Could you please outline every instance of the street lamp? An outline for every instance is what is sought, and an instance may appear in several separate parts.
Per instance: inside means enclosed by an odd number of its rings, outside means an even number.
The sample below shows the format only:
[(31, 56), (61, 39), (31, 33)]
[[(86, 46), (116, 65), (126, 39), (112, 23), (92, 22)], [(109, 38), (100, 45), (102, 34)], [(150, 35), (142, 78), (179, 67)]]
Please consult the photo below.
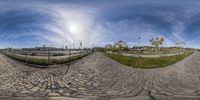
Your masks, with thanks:
[(70, 45), (68, 50), (69, 54), (68, 52), (69, 58), (69, 62), (68, 62), (70, 66), (70, 60), (71, 52), (70, 48), (71, 50), (71, 45)]
[(94, 52), (94, 42), (92, 45), (92, 52)]
[(81, 54), (83, 52), (82, 41), (83, 40), (80, 40), (80, 44), (79, 51), (81, 48)]
[(73, 42), (73, 51), (75, 48), (75, 46)]
[(141, 37), (138, 37), (138, 48), (140, 45), (140, 41)]
[(67, 70), (65, 72), (65, 76), (68, 72), (70, 67), (70, 62), (71, 50), (70, 52), (71, 45), (69, 43), (68, 52), (68, 58), (69, 56), (68, 61), (69, 61), (68, 64)]
[(141, 37), (138, 37), (138, 55), (140, 58), (140, 43)]

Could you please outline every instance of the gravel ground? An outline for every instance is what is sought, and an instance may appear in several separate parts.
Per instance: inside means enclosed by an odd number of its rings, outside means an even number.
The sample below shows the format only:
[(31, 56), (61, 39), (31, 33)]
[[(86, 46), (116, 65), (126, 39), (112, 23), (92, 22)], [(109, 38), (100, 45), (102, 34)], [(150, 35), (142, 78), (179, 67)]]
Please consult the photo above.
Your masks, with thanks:
[(173, 65), (167, 67), (154, 69), (141, 69), (129, 67), (118, 63), (98, 52), (97, 52), (85, 57), (78, 61), (70, 65), (62, 65), (50, 68), (36, 68), (24, 65), (8, 58), (0, 53), (0, 99), (5, 100), (14, 99), (18, 100), (25, 99), (38, 99), (63, 100), (89, 99), (96, 100), (166, 100), (200, 100), (200, 53), (196, 52), (190, 56), (183, 60)]

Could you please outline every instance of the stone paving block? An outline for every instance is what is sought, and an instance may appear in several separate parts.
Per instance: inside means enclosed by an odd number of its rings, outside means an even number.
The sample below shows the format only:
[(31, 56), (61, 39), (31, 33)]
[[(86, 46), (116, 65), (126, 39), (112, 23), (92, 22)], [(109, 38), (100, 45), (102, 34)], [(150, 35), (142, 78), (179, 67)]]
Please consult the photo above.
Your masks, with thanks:
[[(68, 96), (79, 97), (94, 99), (100, 99), (104, 100), (109, 99), (118, 100), (130, 100), (138, 98), (145, 99), (146, 98), (150, 100), (154, 97), (161, 100), (168, 97), (178, 99), (183, 98), (194, 99), (198, 100), (200, 98), (199, 87), (200, 80), (198, 78), (200, 74), (192, 73), (200, 69), (200, 53), (196, 52), (189, 57), (173, 65), (167, 67), (155, 69), (141, 69), (129, 67), (118, 63), (100, 53), (97, 52), (80, 60), (75, 63), (71, 64), (69, 68), (69, 71), (66, 75), (65, 72), (67, 69), (66, 65), (61, 65), (54, 67), (42, 69), (28, 66), (15, 61), (4, 56), (0, 54), (0, 59), (5, 59), (7, 66), (0, 65), (0, 91), (0, 96), (15, 96), (28, 97), (28, 96), (45, 98), (46, 97), (54, 97), (58, 98), (62, 96), (66, 97)], [(1, 90), (8, 90), (11, 92), (3, 92)], [(1, 71), (8, 71), (5, 73)], [(30, 73), (29, 75), (25, 73)], [(128, 97), (130, 98), (123, 98)]]
[(34, 92), (35, 92), (39, 90), (41, 88), (37, 87), (34, 87), (30, 90)]
[(61, 95), (58, 93), (48, 93), (48, 96), (51, 97), (57, 97)]

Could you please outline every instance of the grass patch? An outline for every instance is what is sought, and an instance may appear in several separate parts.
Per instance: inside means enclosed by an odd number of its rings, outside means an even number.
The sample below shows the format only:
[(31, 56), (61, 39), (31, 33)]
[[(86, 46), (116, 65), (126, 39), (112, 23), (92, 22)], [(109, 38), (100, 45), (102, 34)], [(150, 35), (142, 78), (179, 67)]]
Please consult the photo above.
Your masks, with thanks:
[(189, 52), (191, 53), (186, 53), (179, 55), (167, 57), (153, 58), (141, 58), (131, 57), (119, 55), (113, 54), (104, 53), (104, 55), (105, 55), (122, 64), (133, 67), (138, 68), (142, 68), (146, 69), (155, 68), (163, 67), (174, 64), (183, 59), (187, 57), (193, 53), (194, 52)]

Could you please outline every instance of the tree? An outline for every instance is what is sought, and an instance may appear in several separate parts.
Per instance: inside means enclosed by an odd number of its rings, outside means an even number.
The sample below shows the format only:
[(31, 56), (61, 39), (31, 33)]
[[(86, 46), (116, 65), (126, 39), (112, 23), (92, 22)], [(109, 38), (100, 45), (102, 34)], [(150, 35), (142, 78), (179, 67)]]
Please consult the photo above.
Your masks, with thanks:
[(164, 38), (162, 37), (155, 37), (157, 38), (153, 38), (148, 41), (152, 44), (151, 45), (155, 46), (157, 50), (159, 49), (162, 44), (163, 46)]
[(113, 48), (117, 51), (121, 51), (128, 50), (128, 46), (127, 43), (121, 40), (117, 41), (119, 42), (114, 42)]
[(182, 49), (185, 44), (185, 42), (176, 42), (175, 44), (179, 49), (179, 55), (181, 53)]
[(117, 52), (122, 51), (128, 51), (128, 47), (127, 43), (121, 40), (120, 41), (114, 42), (114, 44), (113, 45), (109, 44), (105, 45), (105, 49), (109, 51)]
[(112, 51), (113, 46), (111, 44), (107, 44), (106, 46), (105, 44), (105, 49), (109, 51)]

